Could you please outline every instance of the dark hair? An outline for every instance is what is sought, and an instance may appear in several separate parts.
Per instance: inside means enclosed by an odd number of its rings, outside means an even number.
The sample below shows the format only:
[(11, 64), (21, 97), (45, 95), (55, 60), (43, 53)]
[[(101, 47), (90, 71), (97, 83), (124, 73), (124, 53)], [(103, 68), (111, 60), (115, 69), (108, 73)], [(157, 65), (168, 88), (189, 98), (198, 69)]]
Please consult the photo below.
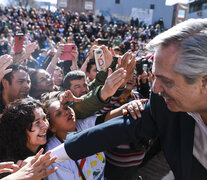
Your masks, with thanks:
[(31, 68), (29, 69), (29, 73), (31, 81), (31, 89), (35, 88), (36, 90), (35, 86), (36, 88), (37, 82), (37, 77), (36, 79), (37, 74), (39, 71), (39, 69), (35, 69)]
[(63, 69), (61, 67), (57, 66), (56, 66), (55, 70), (58, 70), (64, 75)]
[(79, 80), (83, 78), (86, 78), (86, 76), (84, 72), (79, 70), (74, 70), (76, 71), (71, 71), (66, 74), (63, 81), (63, 88), (65, 89), (69, 89), (71, 85), (70, 81), (71, 82), (73, 80)]
[(95, 63), (95, 59), (90, 59), (88, 63), (87, 62), (86, 72), (90, 73), (90, 71), (93, 65), (97, 65)]
[(36, 69), (30, 68), (29, 71), (29, 73), (31, 81), (30, 96), (34, 97), (36, 99), (40, 99), (41, 94), (45, 93), (46, 92), (48, 91), (42, 90), (38, 90), (37, 87), (37, 75), (40, 71), (44, 70), (45, 71), (44, 69)]
[(34, 109), (38, 107), (42, 107), (39, 101), (35, 100), (34, 99), (30, 97), (30, 98), (21, 99), (14, 102), (7, 107), (4, 111), (0, 121), (0, 144), (1, 150), (3, 150), (0, 155), (0, 159), (3, 161), (8, 160), (14, 160), (12, 161), (22, 160), (34, 154), (31, 150), (26, 147), (26, 145), (28, 138), (26, 131), (26, 130), (31, 131), (33, 121), (35, 120)]
[[(52, 127), (53, 125), (53, 123), (52, 123), (50, 115), (49, 110), (48, 110), (52, 103), (56, 101), (59, 101), (59, 97), (55, 97), (42, 101), (40, 102), (42, 102), (44, 111), (46, 114), (47, 120), (48, 118), (49, 126)], [(49, 138), (53, 136), (54, 136), (54, 134), (50, 129), (49, 127), (47, 134), (47, 138)]]
[[(7, 68), (8, 69), (12, 69), (12, 71), (6, 74), (3, 78), (4, 79), (5, 79), (9, 82), (10, 86), (12, 84), (13, 74), (17, 71), (22, 70), (28, 73), (28, 69), (25, 67), (21, 65), (12, 65)], [(3, 89), (3, 86), (1, 82), (1, 89)]]

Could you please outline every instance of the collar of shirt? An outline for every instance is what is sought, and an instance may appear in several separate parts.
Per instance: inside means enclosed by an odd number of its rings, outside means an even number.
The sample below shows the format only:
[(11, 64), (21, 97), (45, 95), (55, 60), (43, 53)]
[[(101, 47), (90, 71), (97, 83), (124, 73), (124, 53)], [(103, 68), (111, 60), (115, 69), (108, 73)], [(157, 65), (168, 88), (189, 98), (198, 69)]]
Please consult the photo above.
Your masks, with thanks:
[(200, 163), (207, 169), (207, 136), (207, 127), (204, 123), (199, 113), (193, 112), (188, 112), (188, 114), (194, 118), (196, 122), (195, 125), (194, 137), (194, 141), (193, 154)]

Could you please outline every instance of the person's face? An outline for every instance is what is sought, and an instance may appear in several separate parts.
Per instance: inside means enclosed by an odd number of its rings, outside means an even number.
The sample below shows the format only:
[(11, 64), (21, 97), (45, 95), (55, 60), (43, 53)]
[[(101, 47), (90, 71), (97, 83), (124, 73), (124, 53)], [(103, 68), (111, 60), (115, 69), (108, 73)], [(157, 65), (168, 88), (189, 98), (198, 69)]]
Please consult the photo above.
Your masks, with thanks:
[(57, 69), (54, 71), (53, 81), (54, 80), (55, 85), (60, 86), (63, 80), (63, 75), (61, 71)]
[(49, 123), (47, 119), (46, 120), (46, 116), (41, 107), (36, 107), (33, 112), (35, 116), (35, 120), (33, 121), (31, 131), (27, 130), (26, 130), (28, 138), (27, 143), (27, 145), (26, 145), (32, 152), (36, 152), (40, 145), (42, 145), (46, 144), (47, 140), (47, 136), (46, 136), (48, 128), (49, 128)]
[(85, 78), (83, 78), (79, 80), (74, 80), (70, 81), (71, 86), (70, 87), (71, 92), (77, 97), (79, 97), (88, 93), (89, 91), (87, 83)]
[[(55, 133), (59, 133), (63, 134), (63, 132), (65, 137), (68, 131), (69, 132), (75, 131), (76, 125), (76, 121), (75, 114), (72, 108), (65, 104), (66, 105), (61, 104), (59, 100), (55, 101), (50, 105), (48, 109), (50, 117), (51, 123), (51, 128), (50, 126), (51, 131)], [(63, 138), (65, 138), (64, 136)]]
[(37, 90), (50, 91), (48, 92), (53, 91), (54, 87), (54, 84), (50, 74), (44, 70), (40, 70), (37, 74), (36, 76), (37, 80), (37, 84), (36, 88)]
[(95, 79), (97, 72), (96, 65), (95, 64), (93, 65), (92, 66), (89, 73), (87, 71), (86, 74), (90, 81), (93, 81)]
[(30, 78), (28, 74), (28, 73), (23, 70), (19, 70), (15, 72), (13, 72), (11, 83), (11, 86), (7, 80), (7, 83), (5, 85), (5, 90), (8, 95), (9, 101), (11, 102), (19, 98), (24, 98), (28, 96), (30, 90), (31, 84)]
[(184, 78), (184, 76), (173, 71), (174, 65), (178, 57), (178, 48), (174, 45), (168, 46), (170, 47), (159, 49), (155, 54), (155, 61), (153, 65), (153, 72), (155, 76), (154, 87), (153, 89), (154, 93), (160, 93), (161, 95), (164, 99), (169, 109), (170, 110), (176, 112), (180, 111), (187, 112), (195, 111), (199, 112), (202, 107), (201, 106), (201, 102), (203, 102), (204, 97), (201, 92), (202, 92), (202, 81), (200, 77), (195, 83), (191, 84), (187, 84)]
[(47, 54), (47, 52), (43, 52), (42, 51), (41, 56), (45, 57)]

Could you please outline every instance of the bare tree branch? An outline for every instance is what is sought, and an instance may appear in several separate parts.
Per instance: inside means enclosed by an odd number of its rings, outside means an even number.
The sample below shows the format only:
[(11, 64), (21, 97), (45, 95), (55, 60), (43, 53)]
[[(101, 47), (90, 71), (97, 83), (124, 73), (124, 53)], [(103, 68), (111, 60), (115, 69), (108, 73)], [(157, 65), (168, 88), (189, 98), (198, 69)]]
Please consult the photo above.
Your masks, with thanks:
[(38, 5), (36, 1), (34, 0), (7, 0), (7, 2), (8, 6), (17, 7), (17, 6), (27, 8), (34, 7), (38, 7)]

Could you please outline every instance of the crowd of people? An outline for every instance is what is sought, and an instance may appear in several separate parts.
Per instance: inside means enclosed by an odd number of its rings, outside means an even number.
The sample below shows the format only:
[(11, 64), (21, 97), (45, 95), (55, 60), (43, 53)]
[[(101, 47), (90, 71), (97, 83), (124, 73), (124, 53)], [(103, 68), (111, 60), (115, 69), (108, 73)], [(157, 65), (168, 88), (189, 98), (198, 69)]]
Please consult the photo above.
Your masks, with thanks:
[[(146, 44), (149, 40), (153, 38), (163, 30), (163, 23), (159, 22), (154, 25), (147, 26), (142, 22), (134, 24), (135, 23), (126, 23), (122, 24), (118, 22), (111, 21), (108, 25), (99, 20), (91, 13), (81, 13), (59, 10), (54, 12), (43, 10), (30, 9), (29, 11), (23, 8), (8, 8), (0, 9), (1, 22), (0, 27), (1, 40), (0, 55), (10, 53), (14, 34), (21, 31), (25, 34), (25, 43), (37, 41), (40, 49), (51, 49), (54, 44), (71, 42), (71, 38), (74, 41), (78, 48), (79, 52), (78, 64), (82, 64), (88, 55), (93, 42), (98, 38), (107, 39), (109, 47), (113, 47), (118, 46), (121, 55), (129, 50), (136, 51), (135, 53), (139, 53), (143, 52)], [(39, 55), (39, 51), (32, 55), (36, 59)]]
[[(156, 25), (147, 26), (137, 21), (122, 24), (112, 21), (108, 24), (104, 23), (103, 18), (99, 19), (91, 13), (81, 13), (59, 10), (54, 12), (43, 10), (4, 7), (0, 9), (0, 79), (1, 83), (0, 100), (0, 169), (1, 177), (6, 180), (15, 179), (40, 179), (44, 178), (50, 180), (62, 179), (115, 180), (138, 180), (142, 178), (135, 171), (162, 148), (165, 154), (176, 179), (188, 180), (197, 177), (206, 179), (206, 167), (206, 156), (205, 147), (206, 131), (205, 107), (206, 89), (205, 56), (205, 41), (207, 37), (205, 30), (207, 26), (206, 20), (187, 21), (163, 33), (163, 22), (159, 21)], [(186, 133), (181, 132), (188, 132), (189, 137), (195, 138), (194, 147), (192, 142), (187, 141), (189, 146), (188, 154), (191, 158), (185, 158), (183, 152), (185, 148), (180, 144), (186, 140)], [(98, 65), (95, 53), (96, 49), (103, 53), (104, 61), (104, 70), (97, 71)], [(189, 166), (188, 171), (183, 170), (184, 163), (192, 166), (192, 175)], [(191, 124), (185, 128), (180, 124), (187, 119)], [(147, 46), (153, 49), (153, 53), (146, 50)], [(181, 59), (176, 64), (175, 59)], [(195, 61), (199, 59), (199, 65)], [(194, 137), (194, 126), (196, 128)], [(150, 92), (152, 87), (154, 92)], [(142, 104), (146, 104), (145, 109)], [(182, 85), (186, 92), (182, 89)]]
[[(161, 32), (159, 25), (146, 27), (143, 23), (127, 23), (123, 24), (111, 22), (107, 24), (97, 18), (91, 13), (81, 13), (59, 10), (54, 12), (43, 10), (4, 7), (0, 9), (1, 20), (0, 25), (0, 59), (1, 71), (0, 76), (1, 80), (0, 111), (2, 115), (0, 123), (0, 160), (4, 163), (10, 161), (14, 162), (2, 177), (7, 178), (17, 173), (8, 176), (8, 173), (15, 172), (28, 161), (33, 162), (28, 157), (34, 156), (43, 146), (45, 153), (64, 142), (68, 133), (87, 129), (121, 115), (125, 115), (129, 111), (136, 120), (141, 115), (133, 109), (138, 107), (142, 108), (141, 103), (135, 100), (148, 98), (153, 78), (151, 71), (153, 56), (146, 57), (145, 47), (148, 41)], [(138, 179), (136, 171), (144, 159), (148, 145), (136, 148), (127, 143), (103, 152), (99, 152), (76, 161), (70, 160), (60, 163), (54, 163), (54, 158), (48, 159), (48, 155), (40, 156), (39, 159), (47, 157), (48, 164), (41, 162), (38, 166), (43, 166), (41, 178), (49, 175), (46, 179), (112, 179)], [(105, 57), (105, 71), (97, 71), (94, 53), (94, 49), (102, 49)], [(61, 57), (67, 44), (72, 44), (74, 48), (70, 53), (70, 59), (65, 60)], [(23, 40), (21, 51), (16, 53), (21, 44), (16, 44), (20, 36)], [(50, 169), (43, 170), (51, 164)], [(142, 63), (135, 63), (138, 59)], [(143, 64), (148, 65), (146, 69)]]

